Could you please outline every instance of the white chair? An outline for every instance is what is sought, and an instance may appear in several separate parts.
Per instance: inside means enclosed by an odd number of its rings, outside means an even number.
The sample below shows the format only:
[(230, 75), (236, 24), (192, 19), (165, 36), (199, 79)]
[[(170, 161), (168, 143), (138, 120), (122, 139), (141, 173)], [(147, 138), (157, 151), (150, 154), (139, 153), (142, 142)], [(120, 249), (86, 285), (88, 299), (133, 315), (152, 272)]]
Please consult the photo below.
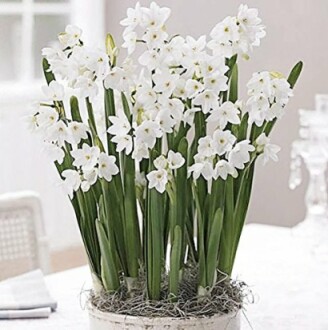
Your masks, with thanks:
[(39, 195), (33, 192), (25, 191), (23, 192), (11, 193), (0, 195), (0, 279), (4, 279), (10, 277), (35, 269), (40, 268), (45, 275), (50, 272), (50, 258), (48, 245), (48, 241), (45, 235), (42, 218), (42, 210)]

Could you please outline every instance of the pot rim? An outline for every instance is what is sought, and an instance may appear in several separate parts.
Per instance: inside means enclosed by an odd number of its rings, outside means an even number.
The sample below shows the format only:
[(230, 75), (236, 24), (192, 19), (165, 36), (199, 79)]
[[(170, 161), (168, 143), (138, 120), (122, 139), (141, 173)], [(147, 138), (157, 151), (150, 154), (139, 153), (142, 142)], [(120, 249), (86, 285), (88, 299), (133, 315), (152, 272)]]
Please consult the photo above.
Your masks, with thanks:
[(211, 316), (193, 317), (180, 318), (174, 317), (155, 317), (135, 316), (102, 311), (100, 310), (90, 302), (87, 305), (89, 315), (98, 319), (109, 320), (113, 322), (122, 322), (122, 321), (136, 324), (151, 325), (162, 324), (169, 321), (180, 322), (186, 325), (191, 324), (195, 324), (195, 322), (205, 322), (209, 320), (219, 319), (220, 321), (229, 320), (240, 317), (240, 309), (233, 312), (222, 314), (216, 314)]

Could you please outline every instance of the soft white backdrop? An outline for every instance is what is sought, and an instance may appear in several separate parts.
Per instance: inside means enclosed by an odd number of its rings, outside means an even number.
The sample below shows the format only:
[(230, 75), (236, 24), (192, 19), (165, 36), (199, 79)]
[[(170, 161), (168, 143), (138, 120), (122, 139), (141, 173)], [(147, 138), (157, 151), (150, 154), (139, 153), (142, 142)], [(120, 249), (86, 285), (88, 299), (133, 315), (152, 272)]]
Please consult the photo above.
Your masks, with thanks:
[[(228, 15), (235, 15), (240, 3), (246, 3), (250, 6), (258, 7), (264, 23), (267, 27), (267, 36), (262, 43), (262, 47), (256, 49), (250, 60), (241, 64), (241, 94), (244, 95), (244, 87), (252, 72), (266, 69), (271, 70), (279, 70), (286, 74), (295, 62), (301, 59), (305, 62), (305, 67), (293, 99), (290, 103), (287, 114), (277, 126), (273, 134), (274, 143), (282, 145), (279, 164), (271, 163), (265, 168), (258, 167), (256, 177), (253, 196), (248, 221), (268, 223), (287, 226), (292, 226), (304, 218), (303, 198), (305, 185), (297, 191), (291, 192), (288, 187), (290, 143), (298, 136), (298, 121), (297, 108), (314, 108), (314, 93), (328, 93), (328, 44), (326, 38), (327, 33), (328, 5), (327, 0), (310, 1), (306, 0), (280, 0), (270, 1), (252, 0), (238, 1), (208, 0), (204, 1), (194, 0), (162, 0), (157, 3), (172, 7), (172, 16), (169, 22), (169, 32), (198, 36), (209, 32), (216, 22)], [(56, 176), (53, 166), (49, 164), (36, 141), (30, 134), (21, 118), (26, 112), (29, 97), (22, 97), (18, 89), (11, 96), (10, 105), (1, 103), (1, 99), (8, 96), (4, 88), (0, 89), (0, 193), (24, 189), (33, 189), (40, 193), (44, 208), (46, 229), (50, 237), (52, 249), (59, 249), (79, 243), (74, 217), (68, 200), (54, 184)], [(126, 8), (135, 5), (136, 1), (128, 0), (111, 0), (106, 2), (105, 16), (106, 30), (114, 34), (118, 39), (122, 30), (118, 23), (125, 14)], [(151, 1), (142, 1), (142, 4), (147, 4)], [(91, 9), (93, 2), (89, 2)], [(95, 17), (93, 21), (100, 19)]]

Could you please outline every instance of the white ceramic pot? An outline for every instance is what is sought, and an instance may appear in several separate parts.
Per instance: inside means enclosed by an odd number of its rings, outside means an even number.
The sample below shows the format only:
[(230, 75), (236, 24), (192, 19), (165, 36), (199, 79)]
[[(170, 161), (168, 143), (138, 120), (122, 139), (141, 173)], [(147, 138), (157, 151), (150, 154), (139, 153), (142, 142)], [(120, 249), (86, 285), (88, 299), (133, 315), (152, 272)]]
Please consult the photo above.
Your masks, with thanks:
[(222, 315), (219, 315), (208, 318), (192, 318), (188, 319), (170, 318), (153, 318), (129, 316), (111, 313), (102, 312), (91, 306), (88, 306), (90, 325), (90, 330), (170, 330), (240, 330), (240, 312)]

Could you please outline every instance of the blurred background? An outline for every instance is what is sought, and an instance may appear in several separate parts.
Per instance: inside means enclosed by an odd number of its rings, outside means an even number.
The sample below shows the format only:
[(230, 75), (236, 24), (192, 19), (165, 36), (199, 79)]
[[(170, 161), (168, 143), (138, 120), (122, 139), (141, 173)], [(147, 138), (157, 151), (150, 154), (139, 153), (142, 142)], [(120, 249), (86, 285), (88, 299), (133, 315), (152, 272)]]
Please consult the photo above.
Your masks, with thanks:
[[(23, 118), (29, 113), (29, 103), (40, 95), (40, 87), (43, 83), (41, 73), (41, 49), (50, 44), (69, 22), (80, 26), (84, 29), (83, 40), (92, 45), (102, 46), (106, 31), (113, 34), (120, 45), (122, 29), (118, 23), (124, 16), (128, 7), (135, 6), (136, 0), (0, 0), (0, 193), (28, 190), (37, 191), (41, 196), (45, 229), (50, 241), (53, 269), (57, 270), (82, 264), (85, 260), (78, 233), (74, 215), (68, 199), (56, 184), (56, 171), (42, 151), (42, 146), (28, 130)], [(328, 2), (325, 0), (316, 0), (315, 3), (305, 0), (278, 0), (272, 1), (250, 0), (238, 1), (208, 0), (204, 1), (192, 0), (157, 0), (158, 5), (168, 6), (173, 10), (168, 25), (168, 32), (185, 35), (189, 34), (195, 37), (209, 33), (213, 26), (228, 15), (235, 16), (241, 3), (258, 8), (264, 24), (267, 28), (267, 35), (248, 61), (240, 61), (240, 89), (241, 97), (245, 95), (246, 82), (256, 70), (281, 71), (285, 76), (299, 59), (304, 61), (305, 67), (285, 116), (277, 125), (272, 135), (272, 141), (282, 147), (279, 163), (270, 163), (264, 168), (258, 165), (248, 221), (291, 227), (305, 218), (304, 194), (307, 182), (299, 190), (291, 191), (288, 187), (291, 144), (298, 136), (299, 123), (297, 110), (301, 108), (314, 109), (314, 96), (318, 93), (328, 93), (327, 28)], [(144, 5), (148, 5), (151, 1), (140, 1)]]

